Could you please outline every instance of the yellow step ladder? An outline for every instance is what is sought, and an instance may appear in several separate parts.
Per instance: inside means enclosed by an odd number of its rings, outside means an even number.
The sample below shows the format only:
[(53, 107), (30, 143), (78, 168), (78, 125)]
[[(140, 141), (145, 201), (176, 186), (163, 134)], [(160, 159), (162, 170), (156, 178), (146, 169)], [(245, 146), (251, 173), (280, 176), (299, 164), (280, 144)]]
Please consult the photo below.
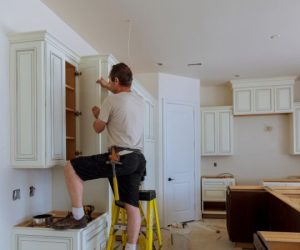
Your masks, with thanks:
[[(155, 190), (139, 190), (139, 208), (142, 218), (141, 227), (138, 242), (138, 244), (141, 250), (145, 250), (162, 249), (162, 242), (159, 219), (157, 207), (156, 196)], [(110, 229), (108, 242), (107, 243), (106, 250), (113, 250), (117, 237), (120, 236), (123, 248), (125, 247), (127, 240), (127, 234), (126, 211), (119, 200), (118, 185), (115, 170), (115, 164), (121, 164), (119, 161), (119, 157), (114, 148), (112, 150), (109, 163), (112, 165), (113, 171), (113, 180), (114, 200), (112, 206), (112, 216)], [(146, 202), (146, 214), (144, 213), (143, 204), (142, 202)]]

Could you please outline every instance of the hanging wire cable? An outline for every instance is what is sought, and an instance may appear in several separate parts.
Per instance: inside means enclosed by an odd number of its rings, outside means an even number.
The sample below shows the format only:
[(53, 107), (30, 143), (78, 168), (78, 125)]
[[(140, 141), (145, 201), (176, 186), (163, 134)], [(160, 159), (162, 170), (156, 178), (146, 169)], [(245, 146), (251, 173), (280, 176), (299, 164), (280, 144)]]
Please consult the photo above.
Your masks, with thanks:
[(131, 61), (130, 48), (131, 33), (132, 29), (132, 24), (131, 20), (126, 21), (128, 22), (128, 34), (127, 49), (127, 53), (128, 61), (129, 65), (131, 65)]

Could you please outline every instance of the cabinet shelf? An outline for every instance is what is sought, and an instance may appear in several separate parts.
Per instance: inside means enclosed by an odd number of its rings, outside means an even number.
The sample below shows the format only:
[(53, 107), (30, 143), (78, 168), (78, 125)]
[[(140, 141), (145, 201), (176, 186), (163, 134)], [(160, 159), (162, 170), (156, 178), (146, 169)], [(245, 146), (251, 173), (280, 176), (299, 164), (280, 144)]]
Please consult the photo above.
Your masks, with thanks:
[(69, 112), (75, 112), (75, 109), (67, 107), (66, 106), (66, 111)]
[(75, 91), (75, 88), (71, 86), (68, 84), (65, 85), (65, 86), (67, 90), (74, 91)]
[(76, 144), (77, 139), (75, 138), (77, 137), (76, 132), (76, 118), (75, 114), (76, 108), (76, 84), (75, 75), (76, 67), (70, 63), (66, 62), (65, 66), (66, 76), (65, 82), (66, 94), (66, 101), (65, 99), (66, 111), (66, 154), (67, 152), (66, 159), (69, 160), (75, 158)]

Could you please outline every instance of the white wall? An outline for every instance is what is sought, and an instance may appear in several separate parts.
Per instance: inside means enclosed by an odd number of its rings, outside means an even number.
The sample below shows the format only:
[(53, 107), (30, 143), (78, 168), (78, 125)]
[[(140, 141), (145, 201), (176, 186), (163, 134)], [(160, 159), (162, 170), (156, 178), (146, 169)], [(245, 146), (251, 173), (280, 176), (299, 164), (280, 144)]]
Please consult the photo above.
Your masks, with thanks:
[[(0, 196), (1, 200), (0, 211), (1, 216), (0, 231), (0, 241), (1, 249), (7, 250), (10, 249), (10, 237), (12, 225), (16, 224), (33, 215), (47, 211), (51, 208), (52, 199), (51, 180), (51, 170), (15, 170), (10, 167), (10, 142), (9, 91), (9, 67), (8, 63), (9, 57), (9, 45), (5, 33), (0, 29), (0, 66), (1, 70), (0, 77), (0, 110), (1, 114), (0, 133), (0, 157), (1, 161), (0, 170)], [(21, 190), (21, 199), (16, 201), (12, 201), (12, 190), (19, 189)], [(29, 198), (29, 188), (32, 184), (36, 189), (35, 197)]]
[[(186, 103), (191, 103), (195, 104), (196, 110), (196, 127), (197, 131), (196, 136), (196, 166), (199, 166), (196, 171), (200, 173), (200, 129), (199, 125), (200, 103), (200, 80), (180, 76), (161, 73), (149, 73), (145, 74), (141, 74), (135, 75), (135, 77), (143, 87), (157, 99), (158, 105), (158, 116), (156, 125), (158, 132), (158, 146), (157, 151), (158, 159), (158, 163), (156, 167), (156, 183), (157, 185), (156, 190), (158, 194), (158, 203), (160, 218), (164, 224), (163, 203), (163, 177), (164, 173), (163, 166), (163, 152), (162, 145), (163, 147), (162, 135), (163, 127), (162, 120), (163, 99), (170, 101), (176, 101)], [(200, 201), (196, 199), (197, 211), (200, 211)], [(199, 187), (195, 188), (200, 191), (200, 178), (198, 183), (194, 183)], [(200, 198), (200, 192), (197, 197)], [(184, 133), (184, 127), (182, 132)]]
[[(289, 125), (289, 115), (285, 114), (280, 114), (276, 115), (244, 116), (234, 116), (234, 155), (226, 157), (208, 157), (206, 156), (201, 158), (201, 175), (217, 175), (223, 173), (232, 173), (239, 184), (259, 184), (262, 178), (281, 178), (289, 176), (300, 176), (300, 156), (293, 156), (289, 154), (289, 149), (290, 143), (289, 134), (290, 130)], [(201, 86), (201, 106), (232, 105), (232, 97), (231, 90), (229, 85), (222, 85), (220, 86)], [(295, 97), (295, 101), (300, 101), (300, 82), (296, 82), (294, 90)], [(271, 126), (273, 131), (266, 131), (265, 126)], [(213, 167), (214, 162), (217, 162), (217, 167)]]
[[(1, 116), (0, 131), (0, 197), (1, 201), (0, 210), (1, 219), (0, 228), (0, 250), (11, 250), (11, 232), (12, 226), (20, 222), (37, 214), (46, 212), (52, 208), (52, 175), (51, 170), (26, 170), (12, 169), (10, 166), (10, 140), (9, 95), (9, 44), (7, 38), (7, 33), (14, 32), (20, 32), (40, 30), (47, 30), (58, 38), (79, 54), (93, 54), (96, 52), (89, 46), (75, 33), (38, 0), (18, 0), (4, 1), (0, 0), (0, 78), (0, 112)], [(12, 201), (12, 189), (21, 188), (21, 199), (16, 201)], [(36, 187), (36, 193), (34, 197), (29, 198), (29, 187), (32, 185)]]

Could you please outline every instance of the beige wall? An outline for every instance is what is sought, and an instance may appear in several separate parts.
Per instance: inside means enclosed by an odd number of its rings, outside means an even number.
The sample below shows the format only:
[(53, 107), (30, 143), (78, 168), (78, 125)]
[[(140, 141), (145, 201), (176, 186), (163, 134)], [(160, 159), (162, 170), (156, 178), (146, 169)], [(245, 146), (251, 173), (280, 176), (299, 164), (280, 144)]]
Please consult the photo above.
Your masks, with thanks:
[[(258, 184), (262, 178), (280, 178), (290, 176), (300, 176), (300, 156), (293, 156), (289, 154), (290, 138), (289, 139), (290, 128), (289, 115), (285, 114), (277, 115), (245, 116), (234, 116), (234, 155), (226, 157), (201, 157), (201, 175), (217, 175), (223, 173), (230, 173), (234, 175), (238, 183), (243, 184)], [(232, 105), (231, 90), (229, 85), (223, 86), (201, 86), (201, 106)], [(295, 101), (300, 101), (300, 82), (296, 82), (295, 87)], [(272, 131), (266, 131), (266, 126), (272, 126)], [(217, 162), (217, 167), (214, 167), (214, 162)]]

